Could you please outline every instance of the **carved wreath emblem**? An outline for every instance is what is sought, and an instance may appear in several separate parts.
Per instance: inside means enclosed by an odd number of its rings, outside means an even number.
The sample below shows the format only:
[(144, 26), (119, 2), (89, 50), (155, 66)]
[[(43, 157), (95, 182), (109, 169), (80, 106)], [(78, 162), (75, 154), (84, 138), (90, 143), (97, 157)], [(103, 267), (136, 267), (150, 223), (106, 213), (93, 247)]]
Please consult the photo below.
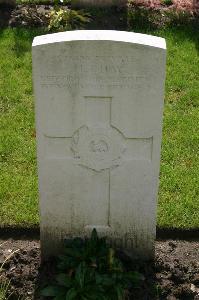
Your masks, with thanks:
[(91, 128), (84, 126), (77, 130), (74, 134), (72, 138), (72, 145), (71, 147), (74, 154), (74, 159), (75, 157), (77, 163), (84, 166), (92, 169), (98, 171), (116, 166), (118, 166), (121, 162), (122, 154), (125, 150), (123, 143), (123, 136), (119, 131), (114, 128)]

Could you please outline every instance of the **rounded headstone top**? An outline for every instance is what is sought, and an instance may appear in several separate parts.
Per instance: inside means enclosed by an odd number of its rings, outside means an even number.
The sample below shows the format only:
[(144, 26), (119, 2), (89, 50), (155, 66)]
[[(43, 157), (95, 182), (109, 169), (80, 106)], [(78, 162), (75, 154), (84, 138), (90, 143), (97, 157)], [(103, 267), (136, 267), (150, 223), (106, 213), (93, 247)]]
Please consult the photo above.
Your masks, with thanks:
[(34, 38), (32, 46), (34, 47), (36, 46), (55, 43), (75, 41), (107, 41), (120, 42), (136, 44), (149, 46), (157, 48), (166, 49), (166, 43), (164, 38), (143, 34), (131, 32), (122, 31), (106, 30), (78, 30), (74, 31), (69, 31), (57, 33), (38, 36)]

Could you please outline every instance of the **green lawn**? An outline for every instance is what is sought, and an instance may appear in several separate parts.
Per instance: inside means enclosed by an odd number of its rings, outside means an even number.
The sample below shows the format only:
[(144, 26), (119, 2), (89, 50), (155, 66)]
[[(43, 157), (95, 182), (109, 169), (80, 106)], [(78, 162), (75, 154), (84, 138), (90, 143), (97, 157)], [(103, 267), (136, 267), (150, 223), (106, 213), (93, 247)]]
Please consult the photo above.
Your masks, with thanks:
[[(198, 152), (199, 136), (199, 30), (187, 26), (183, 28), (178, 27), (151, 32), (152, 34), (166, 37), (168, 50), (167, 57), (167, 73), (163, 136), (158, 215), (158, 225), (162, 227), (194, 228), (199, 226), (199, 156)], [(36, 165), (34, 117), (34, 108), (31, 73), (31, 45), (33, 37), (41, 32), (39, 30), (15, 29), (0, 30), (0, 109), (1, 113), (0, 148), (1, 156), (0, 189), (0, 224), (10, 225), (29, 226), (38, 223), (38, 199)]]

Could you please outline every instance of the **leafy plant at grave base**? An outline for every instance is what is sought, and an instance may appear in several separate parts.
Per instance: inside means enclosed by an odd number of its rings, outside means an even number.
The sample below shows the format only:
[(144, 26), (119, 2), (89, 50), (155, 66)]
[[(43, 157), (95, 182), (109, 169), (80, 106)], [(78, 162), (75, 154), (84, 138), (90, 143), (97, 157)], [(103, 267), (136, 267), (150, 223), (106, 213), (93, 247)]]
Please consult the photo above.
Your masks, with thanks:
[(90, 239), (86, 239), (76, 238), (72, 240), (66, 240), (65, 243), (66, 246), (64, 254), (58, 257), (57, 272), (53, 284), (47, 286), (41, 290), (41, 296), (47, 297), (51, 297), (55, 300), (124, 300), (128, 294), (128, 290), (139, 287), (141, 276), (138, 272), (127, 272), (122, 263), (116, 255), (114, 249), (107, 245), (105, 238), (99, 238), (95, 229), (94, 228)]
[(55, 8), (50, 12), (48, 16), (49, 20), (48, 30), (51, 31), (60, 31), (76, 29), (80, 29), (84, 27), (84, 25), (90, 21), (89, 14), (81, 10), (77, 11), (66, 8), (61, 8), (57, 6), (55, 6)]

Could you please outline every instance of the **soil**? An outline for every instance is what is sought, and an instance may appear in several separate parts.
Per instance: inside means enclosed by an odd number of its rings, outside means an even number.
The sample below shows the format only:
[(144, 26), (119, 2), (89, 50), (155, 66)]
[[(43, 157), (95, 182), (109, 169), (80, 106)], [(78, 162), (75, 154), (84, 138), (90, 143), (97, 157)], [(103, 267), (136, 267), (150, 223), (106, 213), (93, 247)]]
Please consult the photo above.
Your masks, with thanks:
[[(151, 262), (143, 263), (133, 262), (133, 268), (137, 270), (143, 274), (142, 282), (140, 288), (133, 291), (129, 299), (150, 300), (161, 299), (174, 300), (178, 299), (183, 300), (188, 300), (190, 299), (199, 300), (199, 242), (167, 240), (168, 241), (156, 241), (156, 248), (155, 262)], [(9, 292), (13, 293), (10, 299), (19, 299), (16, 297), (22, 297), (27, 300), (34, 299), (40, 299), (36, 294), (37, 286), (51, 277), (54, 266), (53, 259), (43, 265), (40, 265), (40, 246), (39, 241), (35, 240), (30, 241), (21, 239), (19, 240), (7, 239), (9, 240), (0, 240), (0, 262), (1, 264), (7, 259), (3, 266), (3, 270), (1, 274), (1, 279), (10, 279), (11, 285)], [(123, 257), (124, 263), (129, 264), (125, 257)]]

